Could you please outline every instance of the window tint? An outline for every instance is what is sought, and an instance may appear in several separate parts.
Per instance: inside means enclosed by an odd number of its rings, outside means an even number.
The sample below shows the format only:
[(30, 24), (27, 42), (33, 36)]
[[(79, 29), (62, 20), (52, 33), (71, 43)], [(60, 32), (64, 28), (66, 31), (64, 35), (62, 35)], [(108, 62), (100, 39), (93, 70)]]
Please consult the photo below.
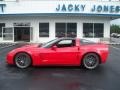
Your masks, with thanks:
[(83, 36), (86, 37), (92, 38), (103, 37), (104, 28), (104, 24), (102, 23), (83, 23)]
[(77, 28), (77, 24), (75, 23), (67, 23), (67, 37), (76, 37)]
[(66, 26), (65, 23), (56, 23), (56, 37), (65, 37), (66, 35), (65, 34), (66, 30)]
[(72, 40), (63, 40), (58, 43), (59, 44), (71, 44), (72, 42)]
[(58, 38), (63, 37), (76, 37), (77, 29), (77, 23), (56, 23), (56, 37), (60, 37)]
[(95, 23), (94, 26), (94, 37), (103, 37), (103, 31), (104, 27), (103, 24), (99, 23)]
[(70, 47), (75, 46), (75, 40), (62, 40), (60, 41), (55, 45), (59, 48), (66, 47)]
[(49, 37), (49, 23), (39, 23), (39, 37)]
[(83, 26), (83, 31), (84, 37), (93, 37), (93, 24), (91, 23), (84, 23)]
[(81, 46), (82, 45), (93, 44), (94, 44), (96, 43), (88, 40), (82, 39), (80, 41)]

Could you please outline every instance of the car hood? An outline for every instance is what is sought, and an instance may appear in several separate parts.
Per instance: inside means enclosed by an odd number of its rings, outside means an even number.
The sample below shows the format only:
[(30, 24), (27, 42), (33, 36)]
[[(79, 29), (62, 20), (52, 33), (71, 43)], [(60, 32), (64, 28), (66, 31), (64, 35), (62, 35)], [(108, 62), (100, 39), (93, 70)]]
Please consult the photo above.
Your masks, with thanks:
[(27, 52), (37, 50), (37, 47), (41, 47), (39, 48), (42, 49), (41, 46), (41, 44), (28, 44), (30, 45), (25, 45), (21, 47), (14, 49), (8, 53), (15, 53), (13, 54), (20, 52), (25, 52), (23, 51)]
[(20, 48), (33, 48), (31, 47), (35, 48), (33, 47), (39, 47), (43, 44), (28, 44), (30, 45), (25, 45)]

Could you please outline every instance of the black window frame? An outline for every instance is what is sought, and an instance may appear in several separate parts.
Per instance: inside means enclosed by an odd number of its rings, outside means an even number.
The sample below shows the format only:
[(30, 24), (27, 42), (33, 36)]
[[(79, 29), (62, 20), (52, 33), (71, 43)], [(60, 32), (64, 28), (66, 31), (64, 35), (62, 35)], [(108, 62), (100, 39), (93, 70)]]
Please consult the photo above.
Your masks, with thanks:
[[(55, 37), (66, 37), (65, 32), (66, 34), (66, 23), (57, 23), (59, 22), (55, 23)], [(59, 27), (61, 28), (56, 28)], [(61, 30), (63, 31), (58, 31)], [(63, 26), (63, 27), (62, 28), (62, 26)]]
[[(83, 32), (84, 36), (82, 37), (91, 38), (93, 37), (93, 23), (83, 23)], [(89, 32), (88, 33), (88, 31), (89, 31)]]
[[(102, 23), (94, 23), (94, 37), (96, 38), (100, 38), (104, 36), (104, 24)], [(97, 29), (96, 27), (97, 24)], [(101, 31), (103, 32), (100, 32)]]
[[(55, 37), (61, 38), (61, 37), (71, 37), (74, 38), (77, 37), (77, 22), (67, 22), (67, 23), (66, 22), (57, 22), (55, 23)], [(59, 31), (60, 30), (60, 28), (57, 28), (57, 25), (59, 27), (60, 26), (60, 23), (63, 26), (63, 29), (62, 32)], [(73, 25), (74, 24), (74, 26), (72, 26), (68, 24), (72, 24)], [(71, 32), (72, 30), (71, 30), (73, 28), (74, 30), (73, 32)], [(72, 27), (72, 28), (69, 28), (69, 27)], [(63, 25), (62, 24), (63, 24)], [(71, 32), (71, 33), (70, 32)], [(59, 35), (58, 35), (59, 34)]]
[[(83, 23), (83, 33), (84, 34), (83, 37), (85, 37), (85, 38), (101, 38), (104, 37), (104, 23)], [(101, 27), (100, 28), (101, 28), (101, 32), (99, 31), (100, 29), (99, 28), (96, 28), (96, 25), (97, 25), (97, 27), (101, 25)], [(89, 32), (87, 32), (85, 29), (90, 29), (88, 30)], [(87, 28), (87, 25), (84, 24), (88, 24), (88, 28)], [(91, 27), (89, 27), (89, 25), (91, 24)], [(98, 30), (100, 33), (98, 33)], [(90, 28), (91, 28), (91, 29)], [(92, 31), (91, 30), (92, 30)]]
[[(39, 25), (39, 37), (49, 37), (49, 33), (50, 32), (49, 29), (49, 25), (50, 27), (49, 22), (40, 22)], [(40, 29), (40, 24), (48, 24), (42, 29)], [(42, 35), (42, 33), (46, 33), (47, 32), (48, 34), (44, 35)], [(43, 31), (46, 29), (47, 31)], [(42, 25), (42, 27), (43, 27), (43, 26)]]

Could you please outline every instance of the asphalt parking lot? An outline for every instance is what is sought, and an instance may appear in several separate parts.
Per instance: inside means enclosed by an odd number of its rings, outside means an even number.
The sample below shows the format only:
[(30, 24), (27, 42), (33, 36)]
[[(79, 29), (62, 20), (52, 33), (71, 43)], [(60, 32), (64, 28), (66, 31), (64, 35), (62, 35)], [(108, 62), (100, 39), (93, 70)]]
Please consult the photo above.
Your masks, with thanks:
[(116, 43), (120, 43), (120, 38), (115, 38), (111, 37), (111, 41)]
[(10, 66), (6, 65), (5, 61), (5, 57), (8, 52), (13, 49), (22, 46), (18, 44), (12, 46), (2, 49), (4, 48), (0, 48), (0, 90), (120, 90), (120, 46), (115, 46), (117, 45), (111, 46), (110, 47), (110, 52), (107, 63), (99, 66), (99, 67), (94, 70), (88, 70), (78, 67), (31, 67), (27, 69), (20, 69), (14, 66)]
[(16, 43), (0, 43), (0, 49), (6, 48), (12, 46), (16, 45)]

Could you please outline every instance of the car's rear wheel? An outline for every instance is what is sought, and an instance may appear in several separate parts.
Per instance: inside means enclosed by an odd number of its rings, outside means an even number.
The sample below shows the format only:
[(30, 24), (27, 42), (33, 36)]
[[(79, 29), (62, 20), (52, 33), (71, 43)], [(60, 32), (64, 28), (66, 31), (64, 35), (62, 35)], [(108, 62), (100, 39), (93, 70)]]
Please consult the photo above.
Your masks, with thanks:
[(83, 59), (83, 66), (88, 69), (95, 69), (99, 64), (99, 56), (97, 54), (93, 53), (89, 53), (85, 55)]
[(18, 53), (15, 57), (15, 63), (17, 67), (22, 68), (26, 68), (30, 66), (31, 64), (31, 59), (29, 55), (25, 53)]

